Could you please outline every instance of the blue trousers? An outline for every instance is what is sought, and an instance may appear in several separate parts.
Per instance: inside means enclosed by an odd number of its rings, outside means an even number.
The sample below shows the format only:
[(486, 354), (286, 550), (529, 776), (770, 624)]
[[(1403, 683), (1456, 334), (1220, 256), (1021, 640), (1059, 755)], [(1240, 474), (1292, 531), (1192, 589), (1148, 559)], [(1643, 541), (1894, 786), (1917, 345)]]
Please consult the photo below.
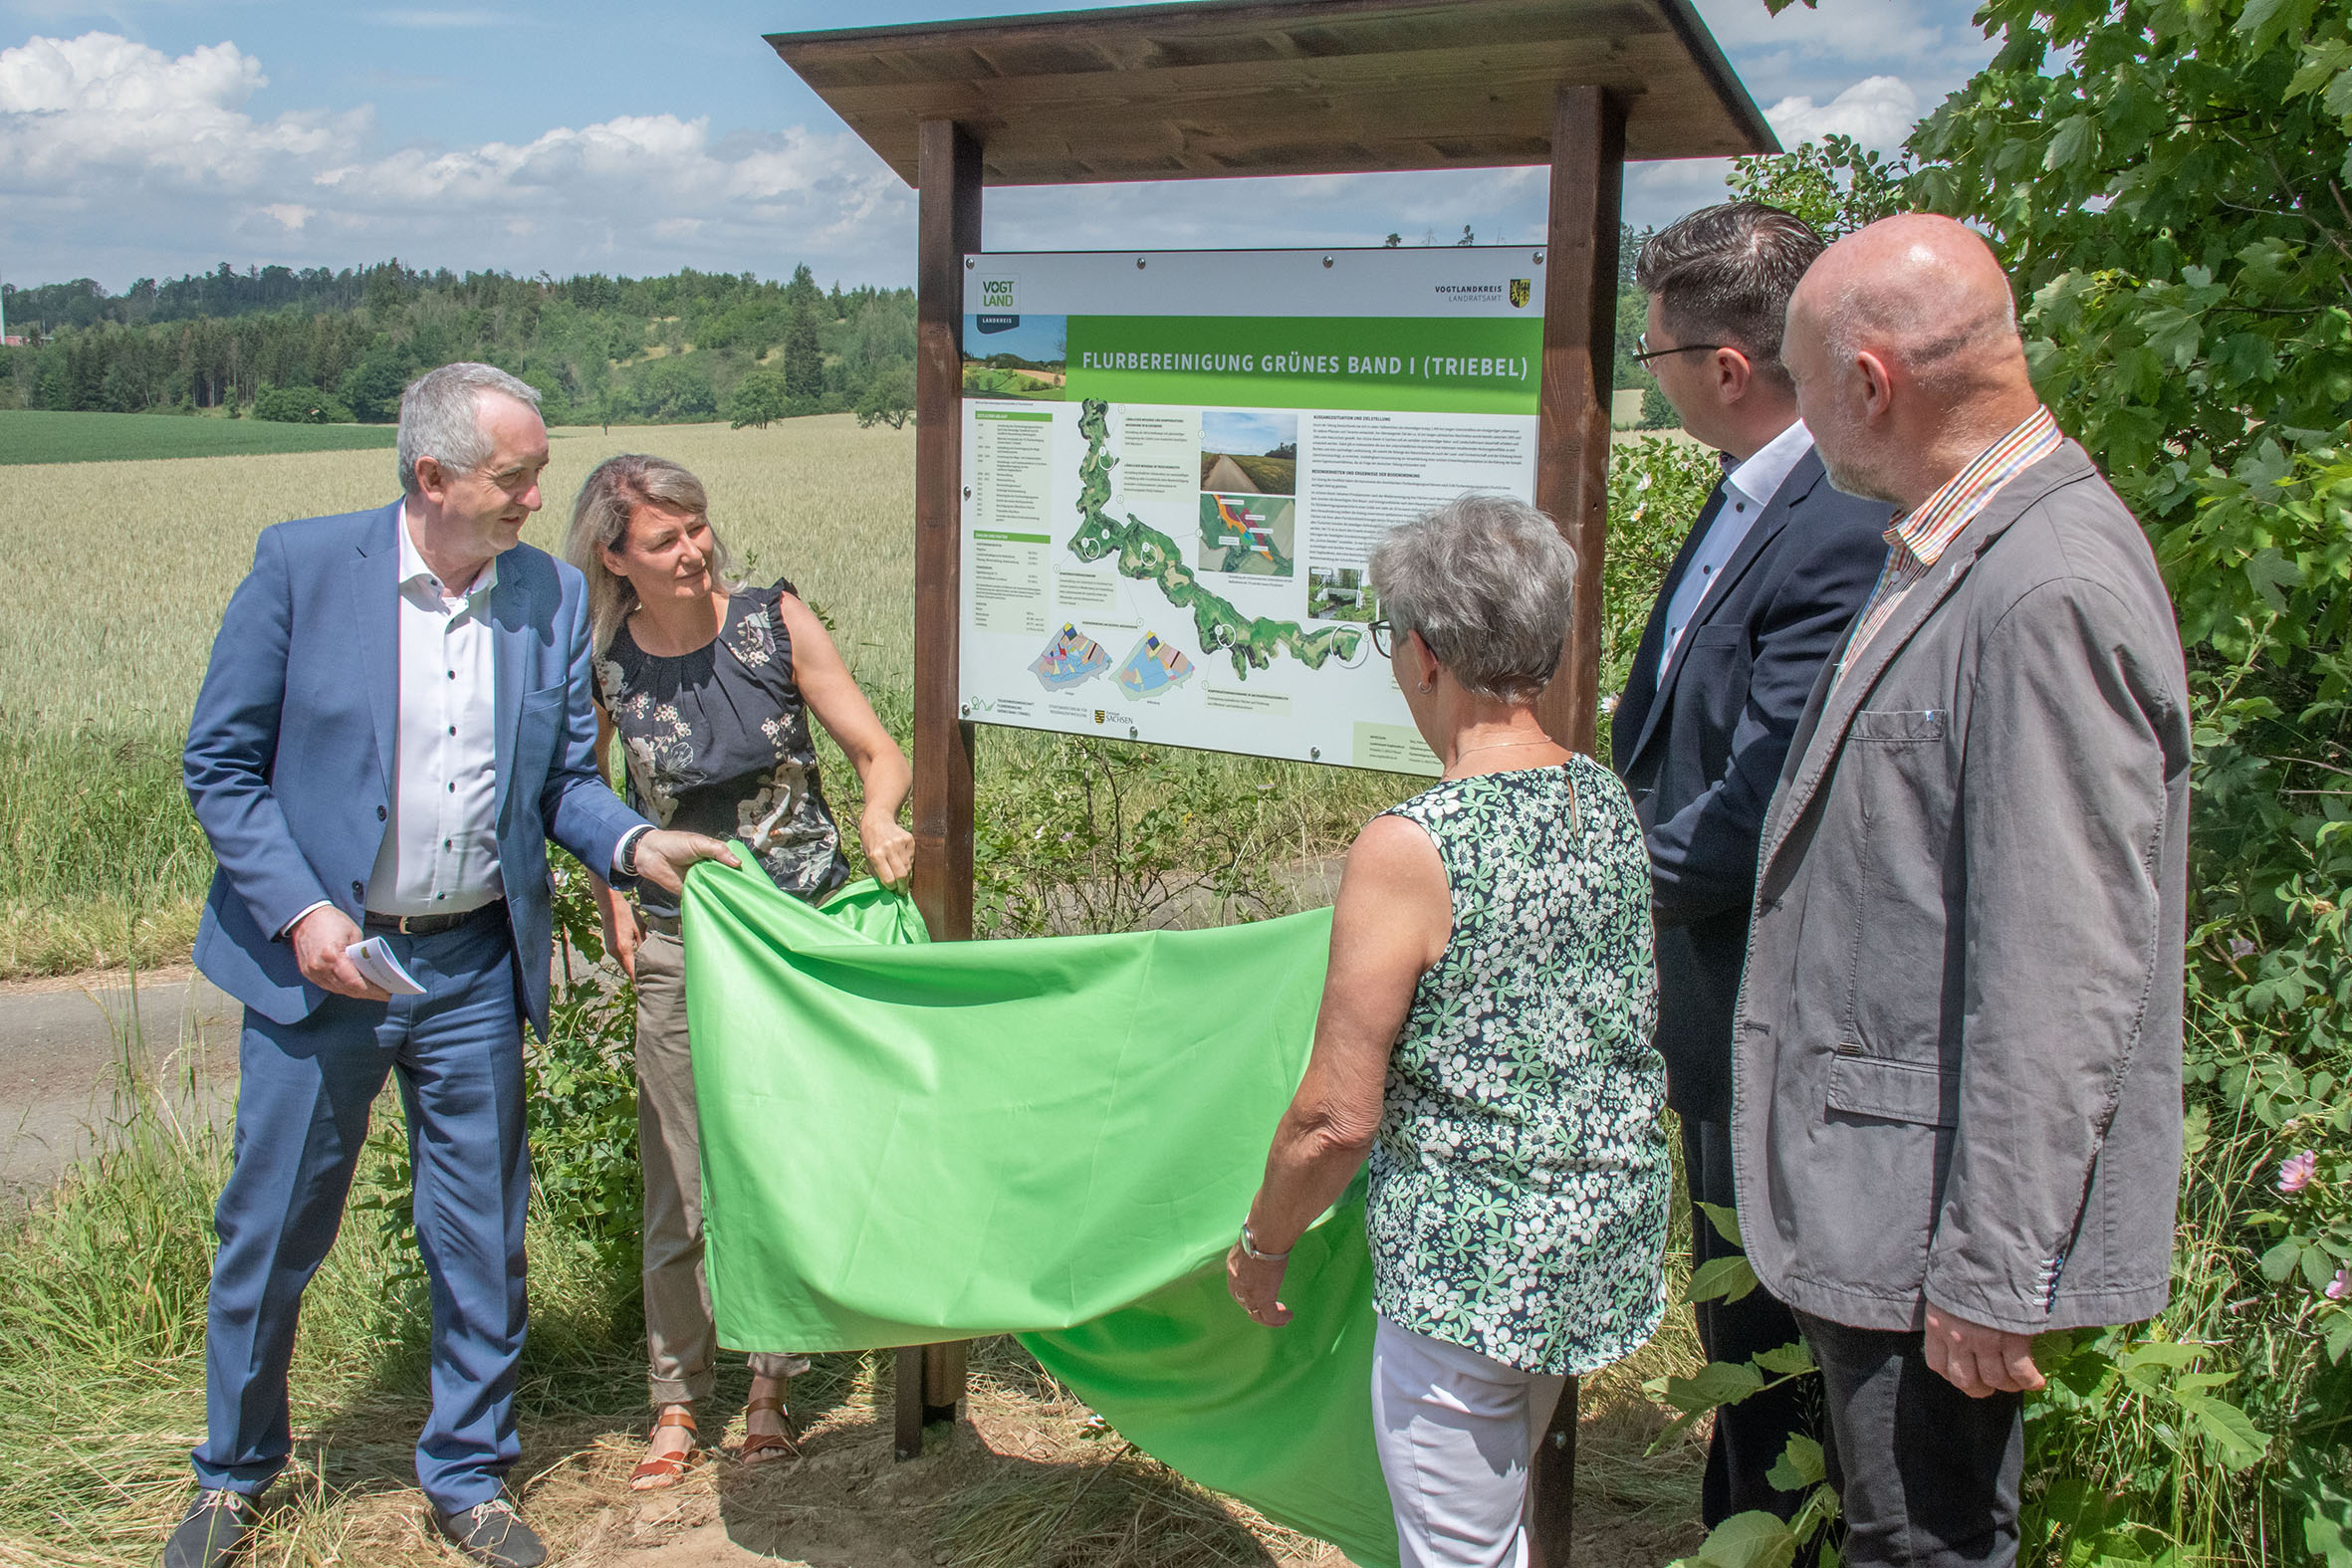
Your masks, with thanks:
[(233, 1167), (216, 1208), (217, 1238), (207, 1314), (207, 1438), (191, 1456), (200, 1486), (258, 1495), (285, 1465), (291, 1451), (288, 1375), (302, 1295), (337, 1235), (373, 1102), (389, 1073), (397, 1073), (409, 1131), (416, 1232), (431, 1284), (431, 1412), (416, 1449), (417, 1478), (433, 1505), (452, 1513), (494, 1498), (520, 1453), (512, 1399), (527, 1320), (524, 1230), (529, 1184), (515, 954), (506, 921), (497, 914), (447, 933), (386, 939), (425, 993), (374, 1004), (332, 996), (306, 1020), (282, 1026), (248, 1009), (241, 1040)]

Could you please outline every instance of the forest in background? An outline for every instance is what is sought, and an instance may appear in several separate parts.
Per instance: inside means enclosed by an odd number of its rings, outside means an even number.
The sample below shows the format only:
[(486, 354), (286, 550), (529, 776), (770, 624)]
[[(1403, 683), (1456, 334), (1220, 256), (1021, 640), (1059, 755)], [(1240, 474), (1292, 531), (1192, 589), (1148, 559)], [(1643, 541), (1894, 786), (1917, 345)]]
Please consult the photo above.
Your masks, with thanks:
[(805, 264), (786, 282), (689, 270), (645, 280), (590, 274), (566, 279), (412, 269), (395, 260), (357, 269), (220, 268), (160, 283), (142, 279), (118, 296), (91, 280), (4, 291), (8, 328), (24, 344), (0, 348), (0, 408), (132, 412), (226, 412), (307, 422), (391, 421), (402, 387), (423, 369), (461, 358), (497, 363), (537, 387), (551, 423), (674, 423), (726, 418), (753, 425), (799, 414), (849, 412), (899, 425), (912, 409), (915, 303), (910, 289), (821, 287)]
[[(536, 386), (551, 424), (677, 423), (726, 419), (740, 425), (808, 414), (845, 412), (899, 426), (912, 413), (916, 307), (911, 289), (821, 287), (805, 264), (785, 282), (689, 270), (644, 280), (592, 274), (564, 278), (409, 268), (396, 259), (353, 269), (230, 266), (168, 280), (141, 279), (118, 295), (90, 279), (31, 287), (0, 286), (9, 331), (24, 341), (0, 348), (0, 410), (222, 413), (306, 423), (390, 422), (403, 385), (427, 367), (467, 357), (496, 364)], [(1623, 230), (1614, 385), (1649, 390), (1646, 423), (1673, 423), (1645, 369), (1631, 361), (1646, 303), (1629, 278), (1641, 234)]]

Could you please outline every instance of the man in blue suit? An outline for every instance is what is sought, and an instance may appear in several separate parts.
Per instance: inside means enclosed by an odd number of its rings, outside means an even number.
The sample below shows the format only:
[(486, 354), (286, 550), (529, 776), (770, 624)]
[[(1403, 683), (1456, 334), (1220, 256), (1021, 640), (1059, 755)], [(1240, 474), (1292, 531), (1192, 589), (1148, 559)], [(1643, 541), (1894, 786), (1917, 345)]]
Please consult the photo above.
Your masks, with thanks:
[[(373, 1101), (389, 1072), (397, 1075), (409, 1126), (416, 1232), (432, 1286), (431, 1414), (416, 1450), (416, 1470), (440, 1532), (478, 1562), (541, 1563), (545, 1549), (506, 1496), (502, 1479), (520, 1453), (511, 1401), (526, 1322), (524, 1226), (529, 1180), (522, 1093), (521, 1022), (547, 1031), (551, 938), (549, 839), (620, 884), (641, 876), (672, 890), (695, 860), (735, 858), (717, 839), (655, 829), (622, 804), (596, 773), (585, 584), (577, 570), (520, 541), (550, 455), (533, 388), (491, 366), (459, 363), (427, 373), (403, 395), (397, 444), (403, 499), (377, 510), (271, 527), (224, 615), (183, 754), (186, 789), (219, 863), (195, 945), (198, 968), (245, 1006), (233, 1168), (220, 1198), (207, 1326), (207, 1438), (192, 1456), (200, 1492), (163, 1552), (164, 1568), (211, 1568), (240, 1552), (291, 1450), (288, 1372), (301, 1296), (336, 1235)], [(378, 936), (421, 992), (390, 996), (353, 961), (353, 946)]]
[[(1797, 413), (1793, 385), (1778, 356), (1788, 297), (1824, 243), (1805, 223), (1780, 210), (1745, 201), (1699, 210), (1650, 238), (1637, 261), (1636, 282), (1650, 295), (1643, 355), (1689, 434), (1719, 451), (1725, 470), (1662, 584), (1612, 720), (1612, 763), (1636, 800), (1652, 859), (1660, 993), (1658, 1043), (1669, 1070), (1669, 1101), (1681, 1117), (1696, 1265), (1739, 1252), (1701, 1206), (1735, 1207), (1730, 1134), (1733, 1030), (1764, 816), (1809, 693), (1872, 587), (1886, 553), (1890, 508), (1835, 491)], [(1774, 1487), (1765, 1476), (1793, 1433), (1821, 1437), (1810, 1391), (1793, 1385), (1719, 1410), (1702, 1490), (1706, 1524), (1756, 1508), (1790, 1518), (1802, 1495)], [(1799, 1339), (1791, 1312), (1759, 1288), (1739, 1300), (1698, 1303), (1697, 1326), (1710, 1359), (1737, 1362)]]

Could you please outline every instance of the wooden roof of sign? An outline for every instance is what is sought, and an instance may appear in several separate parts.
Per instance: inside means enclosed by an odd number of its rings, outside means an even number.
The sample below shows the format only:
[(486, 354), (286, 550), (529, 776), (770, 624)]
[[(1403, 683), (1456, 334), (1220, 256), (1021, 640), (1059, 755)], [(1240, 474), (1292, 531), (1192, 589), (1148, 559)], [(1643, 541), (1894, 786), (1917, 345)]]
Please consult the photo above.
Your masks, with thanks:
[(917, 181), (917, 126), (925, 119), (958, 119), (981, 141), (984, 180), (1009, 185), (1398, 170), (1547, 163), (1556, 89), (1598, 85), (1622, 95), (1628, 107), (1625, 157), (1635, 160), (1748, 154), (1778, 149), (1772, 132), (1687, 0), (1207, 0), (1193, 3), (769, 36), (779, 55), (910, 185)]

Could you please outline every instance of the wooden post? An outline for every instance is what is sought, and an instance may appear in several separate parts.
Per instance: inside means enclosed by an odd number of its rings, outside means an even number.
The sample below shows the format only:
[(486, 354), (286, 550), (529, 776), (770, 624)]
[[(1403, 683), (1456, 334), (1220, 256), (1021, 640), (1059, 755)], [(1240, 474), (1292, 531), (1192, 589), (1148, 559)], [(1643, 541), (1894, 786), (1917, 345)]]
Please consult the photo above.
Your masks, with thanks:
[(1576, 551), (1577, 566), (1572, 620), (1560, 668), (1537, 706), (1546, 733), (1563, 747), (1588, 754), (1596, 750), (1602, 571), (1606, 543), (1606, 506), (1625, 120), (1625, 104), (1599, 87), (1571, 87), (1560, 90), (1555, 103), (1545, 266), (1545, 304), (1535, 498)]
[[(1577, 565), (1571, 624), (1558, 672), (1537, 706), (1544, 728), (1561, 746), (1590, 755), (1596, 750), (1600, 634), (1625, 117), (1624, 103), (1594, 86), (1561, 89), (1555, 103), (1545, 264), (1545, 306), (1535, 499), (1575, 549)], [(1567, 1568), (1570, 1561), (1579, 1385), (1567, 1382), (1530, 1468), (1533, 1550), (1541, 1568)]]
[[(980, 249), (982, 206), (981, 146), (964, 125), (949, 119), (926, 119), (919, 126), (915, 636), (912, 819), (916, 850), (912, 893), (934, 940), (969, 940), (973, 931), (974, 730), (958, 712), (961, 537), (961, 340), (966, 253)], [(925, 1422), (956, 1418), (964, 1395), (965, 1351), (961, 1342), (899, 1350), (895, 1361), (896, 1454), (901, 1460), (920, 1455)]]

